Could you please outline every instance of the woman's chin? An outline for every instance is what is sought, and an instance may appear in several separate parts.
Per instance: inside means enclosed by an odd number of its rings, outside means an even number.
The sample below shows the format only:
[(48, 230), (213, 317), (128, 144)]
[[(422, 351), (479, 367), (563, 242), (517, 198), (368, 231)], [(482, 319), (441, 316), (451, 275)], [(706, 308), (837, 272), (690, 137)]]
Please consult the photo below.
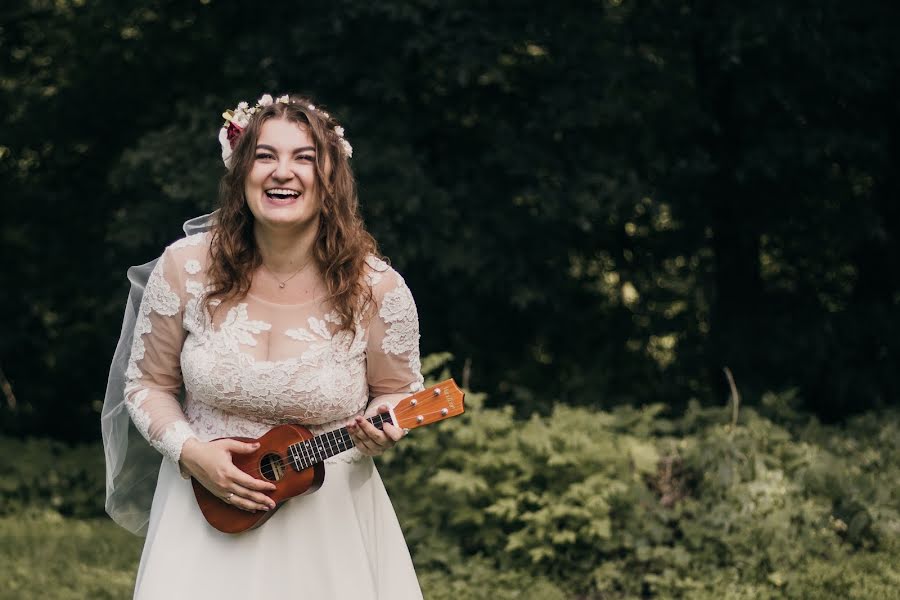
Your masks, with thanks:
[(314, 225), (317, 220), (316, 215), (303, 215), (288, 211), (264, 211), (266, 213), (257, 217), (257, 221), (266, 226), (273, 229), (291, 229), (304, 228), (309, 225)]

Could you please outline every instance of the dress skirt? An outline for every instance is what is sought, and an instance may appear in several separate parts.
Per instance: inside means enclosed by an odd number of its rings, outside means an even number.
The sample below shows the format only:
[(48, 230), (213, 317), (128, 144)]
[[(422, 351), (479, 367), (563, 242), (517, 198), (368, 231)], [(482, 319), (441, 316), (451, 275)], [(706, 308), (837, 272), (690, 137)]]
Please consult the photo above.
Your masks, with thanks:
[(422, 597), (408, 550), (392, 505), (371, 457), (351, 462), (327, 462), (324, 484), (317, 492), (289, 500), (267, 521), (257, 529), (238, 534), (228, 534), (217, 531), (206, 522), (196, 502), (190, 480), (183, 479), (171, 461), (163, 461), (152, 506), (147, 537), (138, 572), (134, 598), (140, 600), (191, 600), (308, 599), (397, 600), (418, 599)]

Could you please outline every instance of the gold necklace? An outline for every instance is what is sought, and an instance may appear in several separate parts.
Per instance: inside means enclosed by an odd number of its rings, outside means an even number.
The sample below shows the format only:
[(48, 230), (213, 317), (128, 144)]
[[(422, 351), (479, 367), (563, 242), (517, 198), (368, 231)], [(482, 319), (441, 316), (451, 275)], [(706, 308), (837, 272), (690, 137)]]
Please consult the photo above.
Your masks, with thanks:
[(312, 259), (310, 259), (305, 263), (285, 280), (281, 280), (263, 261), (262, 266), (275, 278), (279, 285), (279, 289), (284, 289), (288, 281), (289, 281), (293, 278), (308, 266), (312, 261)]

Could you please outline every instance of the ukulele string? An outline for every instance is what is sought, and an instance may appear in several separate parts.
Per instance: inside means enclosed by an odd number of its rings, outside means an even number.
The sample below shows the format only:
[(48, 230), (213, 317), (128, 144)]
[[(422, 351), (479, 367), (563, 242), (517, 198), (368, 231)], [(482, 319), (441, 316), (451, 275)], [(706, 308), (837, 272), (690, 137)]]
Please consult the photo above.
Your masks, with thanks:
[[(312, 457), (315, 461), (302, 469), (310, 468), (316, 464), (323, 462), (331, 457), (323, 458), (317, 457), (314, 452), (316, 448), (332, 451), (332, 456), (343, 452), (357, 446), (348, 432), (349, 441), (343, 442), (342, 434), (333, 434), (340, 436), (338, 439), (331, 439), (323, 438), (327, 442), (323, 445), (309, 446), (309, 452), (302, 452), (298, 449), (300, 460), (302, 461)], [(269, 464), (282, 469), (293, 466), (293, 459), (289, 457), (283, 458), (280, 454), (276, 454), (278, 460), (273, 460)], [(326, 432), (305, 440), (295, 443), (299, 445), (310, 442), (317, 437), (324, 436), (334, 432), (346, 431), (346, 427), (339, 429)], [(254, 474), (261, 475), (266, 479), (262, 472), (261, 467), (247, 474)], [(378, 426), (370, 419), (365, 419), (374, 426)], [(388, 421), (382, 419), (378, 425), (382, 425)]]
[[(346, 443), (347, 447), (343, 448), (344, 442), (340, 441), (342, 437), (337, 440), (328, 440), (326, 445), (316, 447), (332, 451), (337, 450), (332, 456), (343, 452), (356, 446), (352, 438)], [(274, 460), (269, 463), (274, 468), (279, 468), (284, 469), (288, 467), (293, 467), (294, 461), (289, 457), (284, 457), (277, 455), (278, 459)], [(321, 459), (313, 454), (309, 455), (301, 452), (301, 461), (311, 455), (316, 461), (303, 469), (310, 468), (328, 459)], [(420, 413), (420, 416), (427, 418), (428, 417), (441, 414), (443, 409), (426, 413)], [(413, 409), (413, 406), (408, 406), (398, 411), (395, 408), (395, 415), (400, 415)], [(249, 474), (261, 475), (264, 479), (268, 480), (263, 473), (263, 468), (258, 468)], [(311, 438), (308, 440), (303, 440), (297, 444), (302, 444), (315, 438)], [(390, 421), (383, 420), (381, 424), (389, 423), (393, 425)], [(310, 451), (314, 451), (315, 447), (310, 447)], [(326, 435), (331, 432), (327, 432), (319, 435)]]

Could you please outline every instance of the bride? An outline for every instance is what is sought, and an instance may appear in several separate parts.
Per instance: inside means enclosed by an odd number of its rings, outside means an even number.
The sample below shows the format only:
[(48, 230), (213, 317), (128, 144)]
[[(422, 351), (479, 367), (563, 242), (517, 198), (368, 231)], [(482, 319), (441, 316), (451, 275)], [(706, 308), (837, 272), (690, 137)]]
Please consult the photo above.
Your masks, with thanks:
[[(326, 112), (301, 96), (263, 97), (253, 106), (243, 103), (228, 113), (220, 135), (227, 172), (221, 181), (219, 209), (196, 232), (170, 245), (153, 265), (140, 300), (141, 271), (128, 273), (134, 284), (101, 418), (107, 457), (107, 511), (122, 525), (147, 534), (135, 587), (134, 598), (336, 598), (373, 599), (421, 597), (413, 566), (394, 512), (372, 459), (401, 440), (403, 431), (387, 423), (381, 432), (364, 419), (421, 389), (418, 319), (412, 296), (402, 277), (378, 257), (376, 244), (362, 224), (349, 160), (353, 152), (341, 126)], [(328, 460), (324, 484), (316, 493), (291, 499), (260, 528), (239, 534), (223, 534), (207, 524), (197, 505), (189, 478), (193, 478), (222, 500), (246, 511), (271, 511), (274, 485), (235, 468), (231, 455), (253, 451), (253, 444), (216, 438), (235, 436), (255, 438), (281, 423), (303, 423), (316, 434), (347, 425), (357, 447)], [(139, 503), (141, 475), (140, 449), (129, 443), (129, 415), (135, 428), (162, 456), (148, 518)]]

